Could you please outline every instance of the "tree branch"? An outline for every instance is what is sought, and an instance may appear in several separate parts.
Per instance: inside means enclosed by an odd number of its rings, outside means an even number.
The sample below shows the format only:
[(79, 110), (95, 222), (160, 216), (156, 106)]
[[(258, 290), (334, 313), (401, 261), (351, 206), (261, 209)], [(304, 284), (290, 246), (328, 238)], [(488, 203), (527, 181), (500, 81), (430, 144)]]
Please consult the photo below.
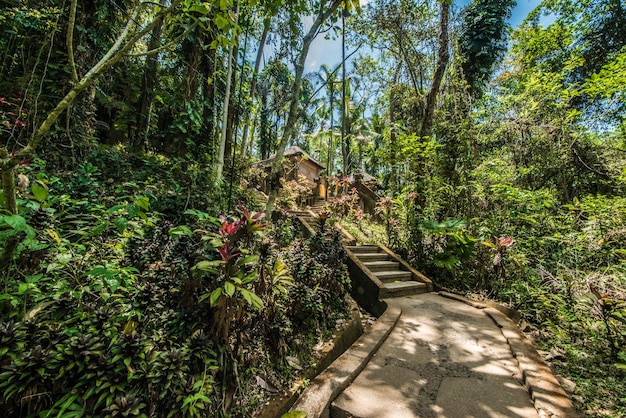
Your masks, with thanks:
[(197, 21), (193, 24), (180, 35), (170, 42), (160, 47), (144, 52), (138, 53), (126, 54), (126, 57), (132, 57), (130, 58), (145, 56), (153, 55), (165, 50), (169, 48), (181, 40), (189, 34), (193, 30), (199, 25), (199, 21)]
[[(321, 91), (328, 83), (328, 79), (325, 81), (322, 80), (322, 84), (311, 94), (308, 100), (304, 105), (304, 107), (308, 106), (315, 95)], [(334, 75), (341, 67), (341, 66), (345, 60), (346, 61), (352, 56), (360, 49), (363, 44), (360, 44), (357, 48), (348, 55), (346, 57), (342, 62), (338, 64), (336, 68), (333, 71), (329, 73), (329, 76)]]
[[(132, 28), (136, 25), (135, 21), (139, 15), (143, 3), (135, 8), (122, 32), (108, 51), (83, 77), (66, 95), (48, 115), (36, 131), (34, 131), (28, 144), (22, 149), (16, 153), (7, 161), (2, 162), (3, 168), (17, 165), (24, 157), (33, 153), (36, 149), (46, 133), (48, 132), (54, 123), (65, 109), (70, 106), (80, 92), (91, 85), (102, 73), (125, 57), (126, 52), (133, 48), (136, 42), (152, 30), (159, 20), (159, 16), (155, 17), (152, 22), (127, 40)], [(179, 5), (182, 0), (175, 0), (169, 7), (158, 13), (162, 15), (166, 15), (170, 13)]]

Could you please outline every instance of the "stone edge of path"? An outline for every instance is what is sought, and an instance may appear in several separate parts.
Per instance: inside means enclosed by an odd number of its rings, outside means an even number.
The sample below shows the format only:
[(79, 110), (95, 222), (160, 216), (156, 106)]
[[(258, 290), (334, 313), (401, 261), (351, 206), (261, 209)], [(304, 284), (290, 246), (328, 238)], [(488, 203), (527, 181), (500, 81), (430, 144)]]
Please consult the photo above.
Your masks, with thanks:
[(302, 393), (290, 411), (305, 411), (308, 418), (328, 417), (330, 404), (361, 372), (395, 327), (402, 313), (401, 309), (396, 307), (389, 307), (376, 321), (353, 345), (312, 381)]
[(513, 356), (517, 360), (521, 375), (521, 379), (528, 391), (541, 418), (542, 417), (552, 417), (575, 418), (580, 416), (574, 407), (570, 399), (555, 377), (547, 363), (543, 360), (532, 344), (512, 320), (498, 309), (479, 302), (468, 299), (462, 296), (446, 292), (437, 292), (440, 296), (458, 301), (484, 311), (500, 329), (509, 346)]

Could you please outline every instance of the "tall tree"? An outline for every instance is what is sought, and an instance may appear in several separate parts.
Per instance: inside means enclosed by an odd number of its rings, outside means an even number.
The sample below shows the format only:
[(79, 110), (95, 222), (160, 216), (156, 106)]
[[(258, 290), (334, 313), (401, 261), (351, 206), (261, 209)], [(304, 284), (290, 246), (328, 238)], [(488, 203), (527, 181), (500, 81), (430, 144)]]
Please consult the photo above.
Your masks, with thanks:
[(269, 215), (273, 212), (275, 200), (278, 194), (280, 173), (285, 149), (288, 143), (294, 138), (299, 111), (300, 96), (305, 64), (311, 44), (319, 32), (322, 26), (327, 20), (331, 16), (337, 11), (343, 0), (321, 0), (318, 4), (316, 1), (312, 8), (317, 11), (315, 18), (310, 28), (304, 36), (296, 57), (294, 79), (290, 93), (291, 96), (289, 110), (285, 129), (271, 168), (270, 177), (270, 183), (271, 187), (266, 207), (266, 211)]
[(332, 173), (332, 161), (334, 160), (333, 149), (333, 130), (335, 127), (334, 117), (335, 109), (335, 103), (337, 99), (337, 75), (338, 67), (333, 70), (326, 64), (322, 64), (317, 72), (313, 73), (312, 77), (321, 83), (325, 89), (326, 95), (328, 102), (327, 115), (329, 120), (328, 125), (330, 132), (328, 139), (327, 169), (328, 173)]
[[(148, 133), (150, 117), (154, 97), (154, 89), (158, 81), (158, 53), (153, 56), (146, 57), (144, 72), (141, 82), (141, 94), (138, 107), (137, 119), (137, 136), (131, 144), (132, 148), (139, 148), (141, 142), (143, 143), (144, 149), (148, 149)], [(155, 26), (152, 31), (148, 47), (149, 50), (156, 50), (160, 45), (162, 40), (161, 37), (163, 22), (162, 16), (158, 18)], [(161, 0), (161, 7), (165, 6), (165, 0)]]
[(507, 28), (506, 20), (510, 17), (512, 8), (516, 5), (516, 0), (473, 0), (463, 11), (463, 21), (458, 42), (460, 55), (463, 59), (462, 68), (472, 96), (481, 97), (486, 82), (490, 80), (495, 64), (501, 60), (507, 48), (506, 40)]
[[(238, 46), (238, 38), (228, 47), (227, 60), (226, 85), (224, 95), (224, 99), (222, 111), (221, 131), (217, 159), (215, 166), (215, 183), (218, 184), (222, 181), (222, 175), (223, 171), (229, 121), (231, 91), (232, 87), (233, 69), (233, 59)], [(237, 25), (237, 21), (239, 14), (239, 0), (236, 5), (235, 18), (235, 25)]]
[[(16, 167), (35, 152), (63, 112), (67, 110), (82, 92), (94, 84), (102, 74), (117, 63), (134, 55), (145, 55), (155, 53), (156, 51), (133, 53), (133, 50), (140, 40), (153, 31), (161, 18), (170, 18), (176, 13), (181, 13), (180, 7), (184, 4), (184, 0), (175, 0), (167, 7), (156, 10), (153, 3), (137, 3), (128, 15), (127, 20), (112, 44), (97, 63), (80, 75), (78, 69), (71, 70), (77, 79), (62, 99), (49, 109), (42, 120), (34, 119), (32, 133), (23, 146), (10, 136), (7, 143), (0, 146), (0, 166), (2, 182), (2, 194), (5, 212), (14, 216), (18, 212), (15, 185)], [(12, 254), (18, 243), (17, 238), (11, 237), (5, 241), (4, 249), (0, 257), (0, 269), (10, 262)], [(67, 36), (72, 37), (75, 29), (73, 19), (70, 18), (67, 30)], [(77, 0), (72, 0), (68, 9), (71, 15), (77, 6)], [(183, 32), (183, 37), (196, 26), (191, 26), (188, 30)], [(8, 151), (10, 146), (14, 147), (13, 152)]]
[(436, 67), (433, 77), (425, 102), (424, 110), (421, 122), (420, 137), (427, 137), (431, 135), (434, 113), (438, 94), (449, 59), (448, 32), (448, 25), (451, 0), (441, 0), (440, 7), (440, 16)]

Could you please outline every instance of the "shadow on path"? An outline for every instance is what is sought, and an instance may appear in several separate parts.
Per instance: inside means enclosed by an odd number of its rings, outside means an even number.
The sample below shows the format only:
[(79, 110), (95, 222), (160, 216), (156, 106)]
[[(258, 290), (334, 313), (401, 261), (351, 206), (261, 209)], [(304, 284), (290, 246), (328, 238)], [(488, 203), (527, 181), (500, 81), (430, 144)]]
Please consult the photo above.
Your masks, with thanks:
[(497, 325), (483, 312), (463, 303), (443, 298), (435, 294), (424, 294), (411, 297), (385, 300), (389, 306), (402, 308), (402, 315), (397, 325), (379, 350), (353, 383), (332, 403), (331, 417), (387, 418), (436, 417), (518, 417), (530, 418), (539, 416), (528, 391), (521, 383), (522, 376), (508, 344)]

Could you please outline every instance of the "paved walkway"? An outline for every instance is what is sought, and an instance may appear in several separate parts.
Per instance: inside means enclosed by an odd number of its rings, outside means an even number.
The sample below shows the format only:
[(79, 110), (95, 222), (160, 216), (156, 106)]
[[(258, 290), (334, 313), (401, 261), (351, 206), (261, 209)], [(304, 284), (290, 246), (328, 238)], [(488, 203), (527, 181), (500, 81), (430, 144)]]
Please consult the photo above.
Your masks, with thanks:
[[(313, 381), (293, 409), (307, 410), (309, 418), (330, 414), (334, 418), (354, 418), (503, 417), (576, 417), (576, 413), (564, 392), (548, 368), (529, 343), (508, 318), (491, 308), (477, 307), (433, 293), (386, 300), (389, 308), (369, 335), (365, 334), (325, 372)], [(385, 326), (389, 327), (386, 339), (381, 330)], [(390, 318), (395, 313), (399, 318)]]

